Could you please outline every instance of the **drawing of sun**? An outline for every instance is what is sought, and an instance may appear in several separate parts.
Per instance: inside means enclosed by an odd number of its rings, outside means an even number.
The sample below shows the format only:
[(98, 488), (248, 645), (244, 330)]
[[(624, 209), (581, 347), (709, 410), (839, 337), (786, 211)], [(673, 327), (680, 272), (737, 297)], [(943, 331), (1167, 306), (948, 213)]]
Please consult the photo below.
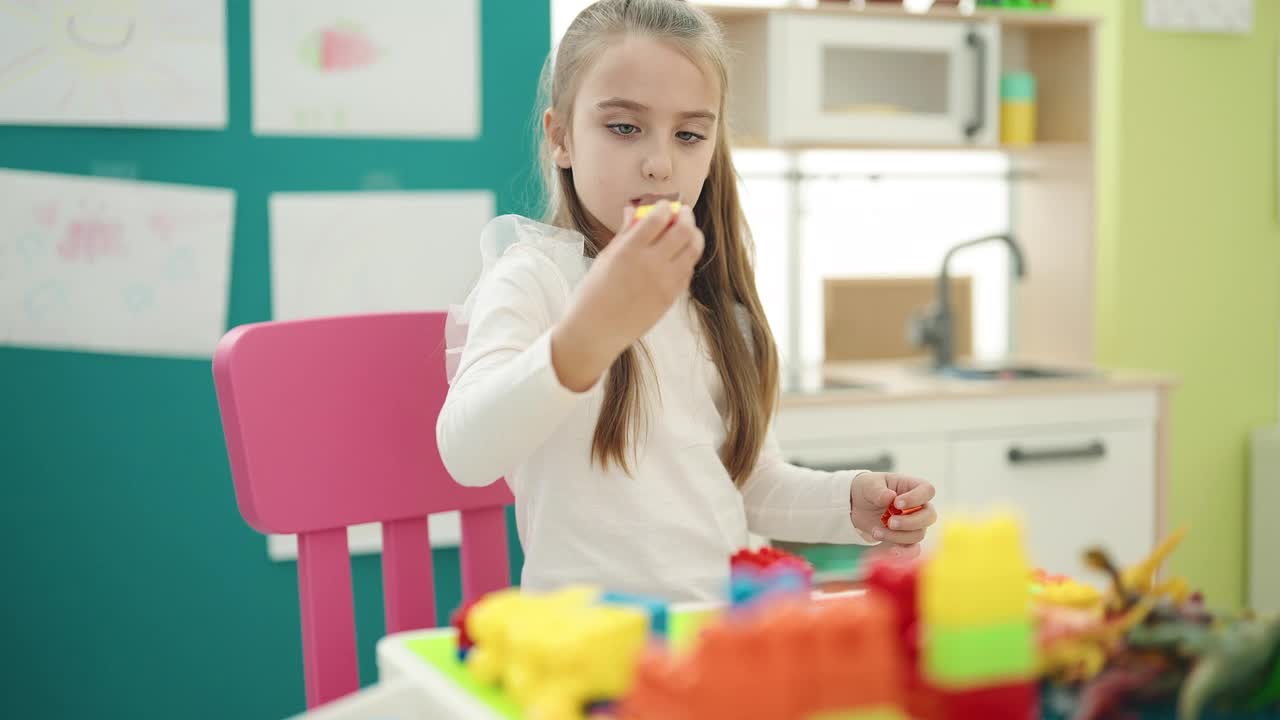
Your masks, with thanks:
[(223, 127), (226, 121), (225, 8), (223, 0), (0, 0), (0, 122), (161, 126), (165, 125)]

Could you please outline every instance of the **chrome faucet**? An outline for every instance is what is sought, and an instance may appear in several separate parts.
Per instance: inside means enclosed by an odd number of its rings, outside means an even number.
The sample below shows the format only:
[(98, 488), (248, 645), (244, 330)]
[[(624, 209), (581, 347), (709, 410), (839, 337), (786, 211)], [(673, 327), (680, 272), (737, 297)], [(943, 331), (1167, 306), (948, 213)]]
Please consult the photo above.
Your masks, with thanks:
[(937, 280), (936, 298), (934, 304), (925, 312), (912, 318), (909, 328), (911, 339), (916, 346), (929, 346), (932, 350), (933, 369), (938, 370), (950, 367), (954, 361), (953, 336), (954, 332), (950, 296), (949, 264), (953, 256), (960, 250), (993, 241), (1003, 242), (1009, 250), (1015, 276), (1020, 279), (1026, 275), (1026, 264), (1022, 250), (1012, 236), (1007, 234), (997, 234), (982, 237), (957, 244), (946, 252)]

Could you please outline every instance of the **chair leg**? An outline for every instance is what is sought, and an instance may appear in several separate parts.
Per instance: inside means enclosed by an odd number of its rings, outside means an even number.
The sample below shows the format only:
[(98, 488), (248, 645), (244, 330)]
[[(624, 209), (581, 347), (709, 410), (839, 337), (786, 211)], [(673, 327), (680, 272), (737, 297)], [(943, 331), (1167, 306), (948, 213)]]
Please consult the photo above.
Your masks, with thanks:
[(307, 707), (311, 708), (358, 690), (359, 682), (356, 648), (351, 572), (345, 527), (302, 534), (298, 538), (298, 570)]
[(492, 507), (461, 511), (461, 565), (463, 602), (473, 600), (489, 592), (510, 586), (510, 571), (507, 547), (505, 507)]
[(423, 517), (384, 522), (382, 528), (382, 563), (386, 632), (391, 633), (414, 629), (434, 627), (436, 623), (436, 612), (433, 585), (433, 563), (427, 518)]

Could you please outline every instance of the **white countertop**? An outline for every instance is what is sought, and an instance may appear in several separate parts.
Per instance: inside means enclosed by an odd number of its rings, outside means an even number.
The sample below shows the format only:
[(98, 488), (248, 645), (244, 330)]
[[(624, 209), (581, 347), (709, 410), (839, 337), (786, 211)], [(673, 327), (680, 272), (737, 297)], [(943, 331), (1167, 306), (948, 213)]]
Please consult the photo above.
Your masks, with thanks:
[(1009, 364), (1074, 370), (1081, 374), (1062, 377), (1002, 380), (962, 379), (932, 372), (925, 362), (900, 361), (892, 362), (829, 364), (806, 373), (806, 380), (798, 386), (787, 387), (784, 369), (784, 386), (781, 402), (784, 407), (822, 405), (878, 404), (912, 400), (937, 400), (1030, 395), (1091, 393), (1130, 389), (1156, 389), (1177, 386), (1176, 378), (1158, 373), (1066, 367), (1051, 363), (1017, 362)]

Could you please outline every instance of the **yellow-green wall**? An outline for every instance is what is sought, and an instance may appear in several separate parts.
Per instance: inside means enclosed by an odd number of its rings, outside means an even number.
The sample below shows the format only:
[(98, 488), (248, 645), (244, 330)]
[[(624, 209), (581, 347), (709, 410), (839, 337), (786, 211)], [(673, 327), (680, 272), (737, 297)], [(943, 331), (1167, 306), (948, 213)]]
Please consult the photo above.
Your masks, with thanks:
[(1169, 566), (1205, 590), (1212, 605), (1238, 606), (1245, 600), (1247, 436), (1250, 427), (1276, 419), (1280, 332), (1280, 226), (1277, 222), (1276, 166), (1277, 36), (1280, 31), (1280, 2), (1255, 2), (1254, 29), (1247, 35), (1154, 32), (1145, 27), (1139, 0), (1058, 0), (1061, 9), (1103, 17), (1099, 98), (1099, 231), (1097, 253), (1097, 360), (1103, 366), (1166, 370), (1182, 379), (1172, 403), (1171, 495), (1168, 508), (1172, 524), (1190, 526), (1193, 534)]

